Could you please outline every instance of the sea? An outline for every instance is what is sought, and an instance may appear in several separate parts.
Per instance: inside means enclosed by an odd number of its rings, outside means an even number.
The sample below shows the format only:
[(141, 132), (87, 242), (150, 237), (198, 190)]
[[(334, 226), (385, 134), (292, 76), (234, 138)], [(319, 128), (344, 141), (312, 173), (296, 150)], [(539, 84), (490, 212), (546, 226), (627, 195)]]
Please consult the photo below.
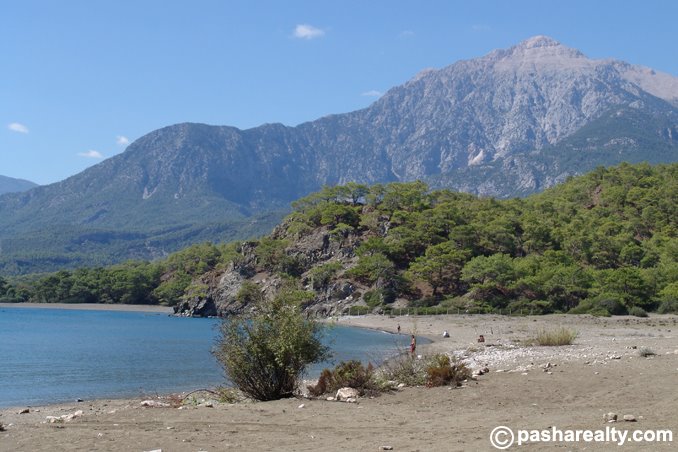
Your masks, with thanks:
[[(153, 396), (159, 394), (214, 387), (227, 384), (223, 371), (212, 354), (218, 335), (219, 319), (174, 317), (164, 313), (19, 308), (21, 307), (0, 308), (0, 407), (29, 406), (93, 399)], [(323, 368), (351, 359), (378, 364), (386, 358), (407, 348), (409, 341), (407, 335), (396, 335), (374, 330), (333, 325), (327, 330), (324, 341), (332, 348), (333, 356), (331, 361), (317, 364), (307, 370), (307, 378), (317, 377)]]

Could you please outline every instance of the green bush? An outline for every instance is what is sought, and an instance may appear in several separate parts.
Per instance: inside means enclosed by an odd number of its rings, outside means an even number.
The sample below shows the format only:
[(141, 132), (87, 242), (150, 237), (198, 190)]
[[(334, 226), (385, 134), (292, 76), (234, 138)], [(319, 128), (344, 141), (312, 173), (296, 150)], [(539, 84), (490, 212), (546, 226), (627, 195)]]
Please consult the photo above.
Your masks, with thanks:
[(667, 299), (662, 301), (659, 307), (657, 312), (661, 314), (667, 314), (671, 313), (678, 314), (678, 299)]
[(327, 287), (332, 280), (342, 268), (342, 264), (339, 262), (331, 262), (312, 268), (309, 272), (309, 277), (311, 280), (313, 289), (318, 290)]
[(256, 311), (225, 319), (220, 326), (221, 334), (214, 353), (229, 380), (239, 389), (253, 399), (264, 401), (293, 396), (298, 380), (304, 374), (307, 365), (321, 361), (329, 357), (329, 349), (321, 343), (322, 325), (303, 317), (298, 305), (290, 301), (290, 297), (279, 296), (273, 302), (263, 302), (258, 305)]
[(572, 314), (588, 314), (600, 316), (621, 315), (626, 315), (628, 311), (620, 295), (604, 293), (591, 298), (586, 299), (582, 301), (575, 307), (567, 311)]
[(533, 300), (519, 299), (508, 304), (506, 308), (502, 310), (502, 312), (507, 311), (513, 315), (522, 313), (528, 315), (541, 315), (555, 312), (552, 305), (553, 304), (547, 301)]
[(648, 317), (648, 313), (643, 309), (637, 306), (634, 306), (629, 309), (629, 315), (637, 317)]

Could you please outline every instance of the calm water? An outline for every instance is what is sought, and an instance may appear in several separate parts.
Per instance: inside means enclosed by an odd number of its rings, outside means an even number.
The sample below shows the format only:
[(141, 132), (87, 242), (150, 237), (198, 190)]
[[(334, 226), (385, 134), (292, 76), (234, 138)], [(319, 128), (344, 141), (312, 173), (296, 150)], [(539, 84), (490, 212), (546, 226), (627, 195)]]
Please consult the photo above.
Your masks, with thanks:
[[(223, 372), (210, 352), (215, 342), (218, 320), (182, 318), (153, 313), (16, 308), (0, 308), (0, 406), (25, 406), (97, 398), (138, 396), (216, 386), (224, 382)], [(374, 362), (409, 344), (406, 337), (375, 331), (337, 326), (330, 329), (328, 339), (334, 353), (333, 362), (350, 359)], [(312, 376), (317, 375), (325, 365), (319, 365), (309, 371)]]

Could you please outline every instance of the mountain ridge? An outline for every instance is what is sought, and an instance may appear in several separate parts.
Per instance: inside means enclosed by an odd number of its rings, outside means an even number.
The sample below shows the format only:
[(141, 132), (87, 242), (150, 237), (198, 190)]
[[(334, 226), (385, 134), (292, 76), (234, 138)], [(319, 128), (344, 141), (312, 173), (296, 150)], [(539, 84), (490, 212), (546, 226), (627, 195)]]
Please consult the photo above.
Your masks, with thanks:
[[(143, 234), (145, 242), (134, 244), (135, 250), (167, 229), (195, 230), (202, 224), (247, 224), (275, 211), (285, 211), (289, 202), (327, 185), (422, 180), (437, 188), (450, 188), (494, 197), (523, 196), (600, 165), (610, 165), (625, 161), (678, 162), (678, 78), (615, 60), (594, 60), (545, 36), (535, 36), (507, 49), (493, 51), (477, 59), (459, 61), (442, 69), (424, 70), (402, 85), (393, 87), (367, 108), (347, 113), (330, 115), (292, 127), (274, 123), (242, 130), (234, 127), (183, 123), (152, 131), (135, 141), (124, 152), (63, 181), (25, 193), (0, 196), (0, 244), (3, 250), (17, 250), (22, 234), (41, 231), (53, 223), (73, 227), (75, 238), (63, 235), (61, 247), (80, 242), (78, 234), (126, 231)], [(242, 238), (263, 231), (236, 227), (226, 236)], [(148, 254), (172, 252), (171, 245)], [(5, 254), (0, 261), (16, 259)], [(206, 236), (219, 241), (225, 236)]]
[(38, 186), (38, 184), (27, 180), (15, 178), (7, 176), (0, 175), (0, 195), (7, 193), (12, 193), (25, 191)]

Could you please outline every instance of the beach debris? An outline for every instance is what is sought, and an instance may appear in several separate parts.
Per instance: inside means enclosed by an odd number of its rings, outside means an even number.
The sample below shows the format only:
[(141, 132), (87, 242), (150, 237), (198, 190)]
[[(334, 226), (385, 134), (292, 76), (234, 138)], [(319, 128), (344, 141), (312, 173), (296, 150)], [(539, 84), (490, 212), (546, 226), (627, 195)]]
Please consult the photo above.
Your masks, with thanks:
[(305, 407), (305, 403), (304, 405), (303, 403), (299, 405), (298, 408), (301, 409)]
[(328, 401), (334, 401), (335, 399), (334, 397), (330, 396), (325, 399)]
[(616, 422), (618, 418), (618, 416), (617, 414), (612, 412), (609, 412), (605, 414), (604, 413), (603, 420), (609, 423), (614, 422)]
[(393, 446), (383, 445), (385, 446), (381, 446), (380, 450), (393, 450)]
[(149, 450), (143, 452), (162, 452), (162, 449), (155, 449), (153, 450)]
[(201, 402), (196, 406), (200, 407), (213, 408), (214, 406), (214, 401), (210, 400), (209, 400)]
[(68, 422), (74, 419), (83, 415), (83, 411), (81, 410), (77, 410), (77, 411), (71, 414), (64, 415), (60, 416), (46, 416), (47, 422), (52, 423), (59, 423)]
[(335, 396), (336, 400), (340, 401), (342, 400), (349, 401), (346, 399), (354, 398), (354, 399), (358, 397), (359, 396), (359, 392), (357, 389), (349, 387), (343, 387), (345, 388), (340, 388), (337, 392)]
[(141, 406), (146, 407), (168, 407), (171, 405), (168, 403), (151, 400), (145, 400), (140, 403)]
[(446, 329), (444, 332), (443, 330), (442, 337), (447, 338), (451, 337), (450, 336), (448, 331)]
[(404, 383), (400, 383), (397, 385), (397, 389), (402, 389), (406, 387), (406, 384)]
[(347, 403), (357, 403), (357, 399), (352, 397), (345, 399), (346, 404)]
[(30, 409), (28, 408), (26, 408), (22, 410), (17, 414), (26, 414), (30, 413)]
[(623, 420), (627, 422), (637, 422), (637, 420), (634, 415), (630, 414), (626, 414), (623, 416)]
[(550, 369), (556, 366), (557, 365), (550, 363), (552, 362), (548, 362), (544, 364), (541, 364), (539, 367), (543, 369), (544, 369), (545, 373), (548, 369)]
[(5, 431), (6, 431), (6, 428), (4, 424), (0, 423), (0, 432)]

